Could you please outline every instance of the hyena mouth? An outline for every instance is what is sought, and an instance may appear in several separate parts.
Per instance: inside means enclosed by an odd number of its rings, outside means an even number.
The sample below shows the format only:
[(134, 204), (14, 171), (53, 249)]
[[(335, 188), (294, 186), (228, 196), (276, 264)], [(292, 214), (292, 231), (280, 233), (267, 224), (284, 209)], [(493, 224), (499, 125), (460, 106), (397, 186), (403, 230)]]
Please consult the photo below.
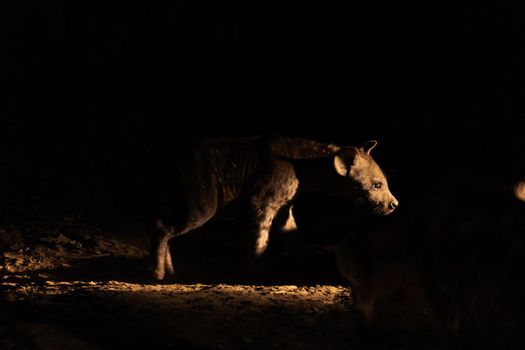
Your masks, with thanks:
[(374, 207), (373, 212), (375, 215), (382, 216), (388, 215), (392, 214), (395, 210), (395, 208), (390, 208), (383, 205), (378, 205)]
[(374, 214), (379, 216), (384, 215), (386, 215), (385, 210), (386, 209), (382, 206), (376, 206), (373, 210), (373, 212)]
[(379, 216), (386, 215), (385, 211), (387, 208), (383, 206), (380, 202), (371, 197), (365, 194), (361, 196), (354, 199), (354, 206), (356, 209), (369, 211), (371, 214)]
[(372, 214), (378, 216), (383, 216), (391, 214), (395, 209), (392, 209), (382, 204), (378, 203), (375, 201), (371, 201), (366, 198), (362, 197), (355, 200), (354, 201), (354, 206), (355, 208), (359, 208), (367, 210), (371, 210)]
[(384, 209), (383, 215), (389, 215), (391, 214), (396, 210), (392, 209)]

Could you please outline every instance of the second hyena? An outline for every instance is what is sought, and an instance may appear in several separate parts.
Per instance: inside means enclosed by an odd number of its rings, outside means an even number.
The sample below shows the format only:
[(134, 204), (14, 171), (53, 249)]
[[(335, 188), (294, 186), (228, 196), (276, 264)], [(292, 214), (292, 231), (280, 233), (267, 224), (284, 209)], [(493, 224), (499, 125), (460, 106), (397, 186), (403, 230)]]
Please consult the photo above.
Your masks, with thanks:
[(298, 191), (316, 191), (346, 197), (371, 208), (375, 214), (384, 215), (392, 213), (398, 205), (396, 198), (391, 194), (384, 174), (370, 154), (378, 142), (369, 140), (363, 147), (345, 147), (332, 144), (324, 144), (309, 140), (275, 137), (270, 139), (264, 138), (203, 140), (197, 144), (187, 156), (180, 159), (176, 183), (178, 189), (176, 197), (168, 199), (156, 216), (151, 252), (151, 267), (156, 279), (161, 280), (167, 275), (173, 275), (174, 271), (168, 242), (172, 238), (189, 232), (201, 226), (214, 217), (219, 209), (235, 200), (241, 200), (246, 205), (249, 225), (248, 233), (255, 258), (262, 255), (267, 248), (272, 222), (279, 211), (286, 210), (289, 215), (285, 229), (294, 229), (291, 204)]

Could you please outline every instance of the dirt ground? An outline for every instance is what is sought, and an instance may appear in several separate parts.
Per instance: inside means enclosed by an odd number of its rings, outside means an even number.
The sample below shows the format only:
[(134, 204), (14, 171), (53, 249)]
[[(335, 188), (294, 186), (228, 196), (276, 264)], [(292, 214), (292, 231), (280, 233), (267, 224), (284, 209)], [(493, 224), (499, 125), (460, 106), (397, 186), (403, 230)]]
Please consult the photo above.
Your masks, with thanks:
[[(401, 209), (400, 218), (377, 232), (369, 228), (367, 237), (351, 240), (351, 257), (359, 259), (347, 266), (362, 268), (377, 299), (377, 321), (389, 334), (366, 333), (353, 303), (363, 288), (352, 291), (337, 267), (335, 250), (344, 246), (341, 237), (359, 225), (335, 225), (333, 230), (324, 222), (315, 226), (303, 215), (304, 229), (294, 232), (272, 234), (262, 268), (256, 273), (249, 267), (241, 241), (244, 233), (235, 222), (211, 222), (195, 232), (172, 240), (171, 246), (177, 277), (174, 281), (155, 282), (146, 266), (148, 239), (143, 228), (113, 220), (109, 228), (88, 219), (64, 217), (48, 221), (13, 220), (0, 229), (0, 349), (111, 349), (128, 348), (225, 349), (345, 349), (373, 350), (396, 349), (524, 349), (523, 297), (524, 283), (523, 203), (503, 194), (490, 203), (482, 201), (489, 190), (458, 186), (441, 196), (435, 196), (413, 205), (413, 211)], [(457, 318), (458, 331), (452, 334), (435, 332), (435, 322)], [(457, 188), (467, 188), (470, 192), (458, 194)], [(471, 198), (468, 207), (463, 204), (464, 198)], [(430, 322), (428, 328), (423, 322), (427, 317)]]
[[(59, 223), (38, 223), (7, 227), (0, 231), (2, 250), (0, 265), (1, 280), (0, 286), (4, 294), (0, 311), (0, 349), (100, 349), (133, 348), (258, 349), (347, 349), (357, 335), (353, 320), (351, 291), (334, 269), (332, 252), (324, 251), (317, 255), (327, 263), (315, 273), (308, 273), (312, 280), (325, 281), (322, 285), (311, 283), (295, 271), (290, 257), (277, 250), (271, 253), (267, 276), (276, 276), (268, 279), (251, 280), (244, 274), (236, 256), (229, 263), (226, 258), (239, 247), (223, 247), (219, 253), (214, 241), (201, 248), (200, 255), (181, 252), (194, 250), (195, 240), (191, 238), (177, 242), (178, 258), (181, 278), (175, 283), (154, 283), (144, 266), (145, 249), (102, 231), (71, 223)], [(208, 238), (205, 233), (196, 234), (197, 239)], [(300, 260), (295, 266), (309, 267)], [(319, 267), (319, 261), (310, 262)]]

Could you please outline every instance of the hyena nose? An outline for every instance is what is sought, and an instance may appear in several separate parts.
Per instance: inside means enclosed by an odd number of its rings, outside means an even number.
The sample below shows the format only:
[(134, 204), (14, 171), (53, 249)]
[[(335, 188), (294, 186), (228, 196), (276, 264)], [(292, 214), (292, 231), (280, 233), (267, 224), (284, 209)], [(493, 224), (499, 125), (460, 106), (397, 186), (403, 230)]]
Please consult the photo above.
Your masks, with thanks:
[(388, 208), (391, 210), (393, 210), (397, 208), (399, 203), (397, 201), (393, 201), (389, 203)]

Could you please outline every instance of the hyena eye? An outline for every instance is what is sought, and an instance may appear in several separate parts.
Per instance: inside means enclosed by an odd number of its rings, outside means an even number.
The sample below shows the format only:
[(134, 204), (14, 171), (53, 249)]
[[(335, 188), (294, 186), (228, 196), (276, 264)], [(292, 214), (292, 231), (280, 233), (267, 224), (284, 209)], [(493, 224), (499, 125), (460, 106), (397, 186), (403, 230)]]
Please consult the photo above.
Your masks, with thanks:
[(384, 185), (380, 182), (376, 182), (374, 183), (373, 184), (373, 188), (376, 190), (378, 190), (382, 188), (383, 186)]

